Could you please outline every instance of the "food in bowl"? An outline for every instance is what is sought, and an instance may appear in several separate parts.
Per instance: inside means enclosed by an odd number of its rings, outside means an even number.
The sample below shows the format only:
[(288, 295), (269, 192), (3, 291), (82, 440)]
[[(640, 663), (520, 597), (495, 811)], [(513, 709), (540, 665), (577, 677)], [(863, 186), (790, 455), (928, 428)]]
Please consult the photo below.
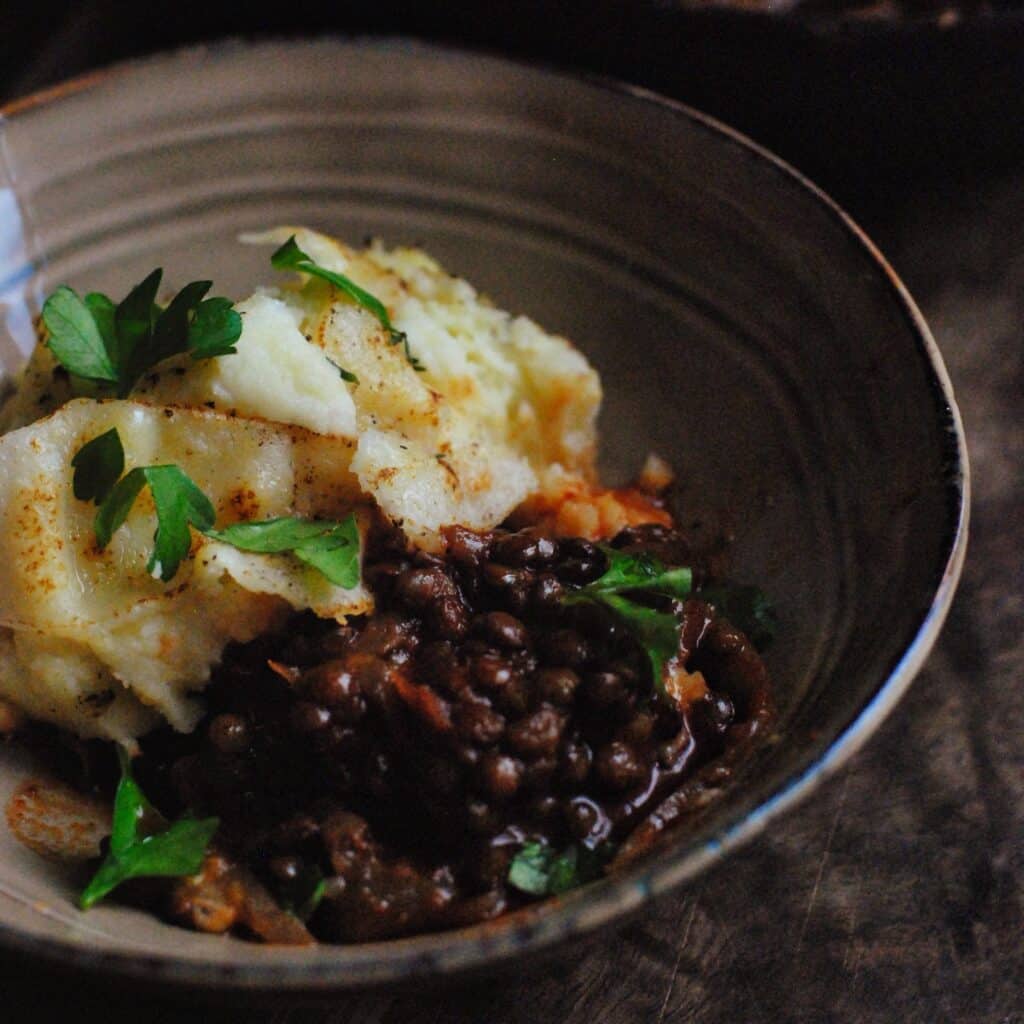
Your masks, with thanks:
[[(495, 308), (421, 251), (373, 246), (361, 251), (298, 227), (249, 239), (274, 244), (273, 267), (299, 273), (296, 283), (259, 290), (237, 306), (194, 281), (160, 306), (160, 272), (153, 272), (120, 303), (61, 287), (44, 304), (40, 341), (0, 418), (0, 698), (28, 741), (81, 751), (81, 785), (115, 793), (112, 830), (80, 902), (88, 907), (114, 891), (206, 932), (235, 929), (274, 942), (366, 941), (477, 922), (584, 883), (636, 857), (704, 800), (709, 772), (719, 779), (746, 755), (773, 715), (770, 682), (757, 648), (767, 639), (771, 614), (759, 592), (723, 583), (717, 559), (696, 550), (675, 527), (667, 498), (672, 472), (651, 457), (634, 486), (609, 490), (595, 478), (599, 376), (569, 342)], [(27, 832), (24, 798), (8, 816), (17, 832)]]

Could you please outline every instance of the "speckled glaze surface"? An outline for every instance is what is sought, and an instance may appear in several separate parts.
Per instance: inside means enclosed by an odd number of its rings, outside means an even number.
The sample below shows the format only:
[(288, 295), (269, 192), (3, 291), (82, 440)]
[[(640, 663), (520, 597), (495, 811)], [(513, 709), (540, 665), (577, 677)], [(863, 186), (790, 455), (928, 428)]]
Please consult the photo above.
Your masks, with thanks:
[[(604, 471), (609, 479), (629, 477), (650, 449), (669, 459), (680, 474), (679, 520), (699, 531), (734, 533), (733, 576), (762, 584), (778, 604), (783, 628), (769, 659), (781, 706), (779, 727), (744, 773), (702, 816), (629, 872), (490, 925), (378, 944), (295, 951), (188, 933), (113, 904), (80, 915), (69, 877), (22, 849), (0, 828), (0, 943), (55, 962), (180, 986), (314, 992), (430, 977), (507, 962), (622, 917), (759, 831), (857, 748), (906, 689), (938, 634), (959, 575), (966, 543), (967, 467), (960, 421), (940, 356), (912, 301), (878, 252), (834, 204), (781, 162), (702, 115), (638, 91), (473, 55), (405, 43), (324, 41), (223, 45), (129, 64), (8, 111), (0, 131), (0, 359), (9, 375), (24, 357), (40, 296), (59, 283), (119, 292), (158, 263), (173, 283), (208, 274), (228, 294), (241, 295), (266, 277), (265, 254), (238, 246), (237, 234), (273, 223), (305, 223), (357, 240), (370, 233), (390, 243), (420, 243), (503, 305), (573, 338), (600, 369), (607, 393), (602, 425)], [(5, 749), (0, 752), (0, 800), (32, 769)]]

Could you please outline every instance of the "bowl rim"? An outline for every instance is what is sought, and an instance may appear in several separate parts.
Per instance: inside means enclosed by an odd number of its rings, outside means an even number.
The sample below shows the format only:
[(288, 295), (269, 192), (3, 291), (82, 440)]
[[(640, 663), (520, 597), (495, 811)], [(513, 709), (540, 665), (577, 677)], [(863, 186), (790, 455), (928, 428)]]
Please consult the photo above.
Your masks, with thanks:
[(965, 559), (969, 521), (970, 471), (963, 423), (943, 359), (924, 318), (900, 278), (865, 232), (830, 196), (784, 160), (740, 132), (686, 104), (643, 87), (598, 74), (564, 68), (548, 62), (402, 36), (352, 36), (323, 34), (297, 37), (229, 37), (121, 61), (0, 105), (0, 133), (6, 120), (19, 119), (138, 70), (200, 58), (211, 63), (241, 49), (279, 48), (299, 51), (312, 47), (421, 53), (442, 59), (483, 61), (585, 85), (661, 109), (734, 146), (737, 151), (774, 169), (784, 183), (809, 195), (859, 245), (875, 272), (886, 280), (949, 412), (945, 441), (949, 472), (945, 484), (950, 507), (948, 547), (941, 578), (909, 644), (861, 707), (824, 748), (751, 810), (741, 812), (714, 836), (685, 848), (664, 851), (618, 877), (607, 879), (586, 890), (586, 899), (564, 903), (552, 901), (530, 916), (515, 913), (481, 925), (378, 943), (329, 947), (335, 954), (329, 959), (274, 955), (287, 947), (252, 946), (255, 956), (245, 963), (218, 963), (147, 951), (144, 955), (100, 950), (64, 939), (31, 935), (0, 920), (0, 949), (57, 967), (173, 989), (199, 988), (238, 993), (326, 994), (495, 968), (515, 957), (547, 949), (570, 937), (581, 937), (640, 908), (654, 896), (690, 880), (715, 861), (758, 835), (769, 822), (798, 803), (853, 756), (901, 699), (930, 652), (948, 614)]

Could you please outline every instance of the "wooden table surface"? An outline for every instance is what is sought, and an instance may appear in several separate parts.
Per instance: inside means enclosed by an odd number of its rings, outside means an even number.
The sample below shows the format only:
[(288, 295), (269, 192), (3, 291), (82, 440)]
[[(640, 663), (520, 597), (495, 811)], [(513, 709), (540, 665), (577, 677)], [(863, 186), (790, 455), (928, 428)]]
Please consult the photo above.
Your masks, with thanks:
[[(622, 929), (610, 931), (528, 972), (481, 980), (435, 994), (367, 994), (316, 1006), (187, 1007), (180, 1002), (93, 987), (87, 980), (55, 978), (0, 960), (1, 1010), (9, 1021), (49, 1021), (83, 1014), (110, 1022), (161, 1022), (193, 1017), (212, 1024), (341, 1024), (437, 1024), (441, 1022), (620, 1024), (627, 1022), (730, 1024), (793, 1021), (1009, 1024), (1024, 1019), (1024, 469), (1024, 135), (1018, 160), (999, 143), (984, 154), (947, 151), (920, 180), (880, 181), (877, 166), (826, 180), (887, 253), (923, 309), (947, 362), (968, 431), (974, 491), (970, 546), (963, 581), (943, 636), (910, 693), (852, 764), (756, 841)], [(810, 141), (805, 156), (790, 146), (790, 159), (829, 175), (837, 159)], [(990, 131), (1024, 132), (1012, 116)], [(763, 139), (786, 139), (766, 120)]]

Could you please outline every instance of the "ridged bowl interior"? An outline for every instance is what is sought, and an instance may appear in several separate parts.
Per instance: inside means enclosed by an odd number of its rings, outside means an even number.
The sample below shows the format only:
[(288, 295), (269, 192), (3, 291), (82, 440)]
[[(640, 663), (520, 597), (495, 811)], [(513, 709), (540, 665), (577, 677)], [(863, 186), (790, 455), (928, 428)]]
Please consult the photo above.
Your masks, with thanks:
[[(860, 742), (902, 692), (930, 646), (950, 600), (964, 550), (966, 464), (958, 417), (940, 359), (913, 304), (880, 256), (832, 203), (768, 154), (693, 112), (629, 90), (487, 58), (404, 43), (323, 41), (229, 45), (148, 59), (11, 110), (0, 133), (0, 359), (9, 376), (25, 357), (40, 298), (60, 282), (119, 295), (157, 264), (171, 284), (212, 276), (218, 292), (239, 296), (271, 277), (266, 251), (237, 244), (238, 234), (280, 223), (307, 224), (357, 242), (371, 234), (391, 244), (419, 243), (502, 305), (572, 338), (599, 368), (606, 390), (601, 441), (606, 478), (625, 481), (654, 450), (678, 471), (680, 522), (707, 536), (733, 534), (733, 576), (763, 586), (780, 609), (780, 637), (769, 657), (781, 708), (780, 726), (744, 775), (694, 829), (681, 831), (635, 870), (503, 923), (383, 944), (294, 951), (187, 933), (112, 904), (80, 915), (67, 876), (21, 849), (0, 827), (0, 941), (44, 955), (153, 979), (234, 987), (337, 988), (479, 966), (532, 950), (622, 915), (747, 837)], [(0, 751), (0, 800), (30, 768), (7, 751)]]

